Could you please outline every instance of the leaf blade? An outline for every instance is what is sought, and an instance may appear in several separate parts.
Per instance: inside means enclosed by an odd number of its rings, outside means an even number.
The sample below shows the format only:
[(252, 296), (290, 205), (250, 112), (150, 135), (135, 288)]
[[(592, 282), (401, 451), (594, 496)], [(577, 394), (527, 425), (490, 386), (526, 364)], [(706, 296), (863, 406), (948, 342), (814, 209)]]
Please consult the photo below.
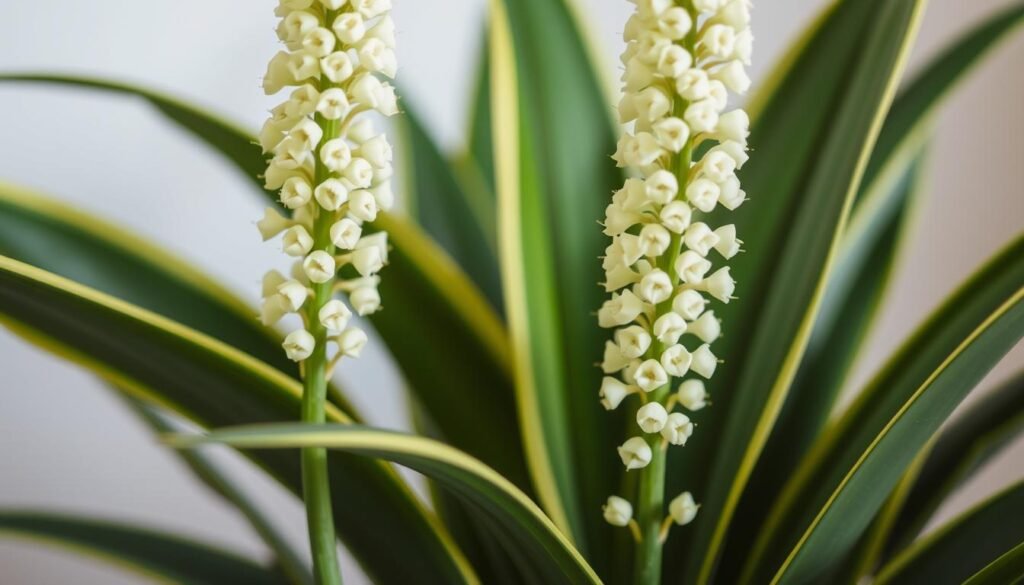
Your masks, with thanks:
[(307, 425), (290, 424), (219, 430), (204, 436), (177, 436), (170, 440), (177, 446), (192, 446), (205, 443), (224, 443), (243, 448), (275, 448), (324, 447), (387, 460), (410, 468), (425, 474), (473, 504), (486, 507), (494, 521), (500, 524), (519, 544), (521, 552), (529, 555), (546, 583), (601, 583), (596, 575), (569, 541), (529, 498), (497, 472), (455, 448), (429, 439), (357, 426), (328, 425), (311, 428)]
[(288, 582), (266, 568), (234, 554), (197, 542), (153, 530), (71, 516), (31, 511), (0, 510), (0, 534), (45, 542), (110, 562), (135, 573), (172, 582), (200, 585), (283, 585)]
[[(0, 319), (14, 332), (88, 368), (110, 382), (208, 427), (250, 422), (297, 420), (300, 409), (301, 386), (293, 379), (217, 341), (154, 314), (23, 263), (0, 257)], [(360, 507), (336, 506), (335, 519), (342, 538), (370, 574), (383, 583), (406, 583), (418, 576), (458, 582), (475, 582), (475, 578), (443, 531), (390, 469), (343, 457), (331, 459), (333, 497), (338, 501), (360, 501)], [(298, 457), (260, 454), (253, 460), (296, 493), (301, 493)], [(400, 565), (393, 562), (393, 550), (416, 551), (415, 557)], [(348, 416), (331, 406), (327, 415), (333, 421), (350, 422)]]

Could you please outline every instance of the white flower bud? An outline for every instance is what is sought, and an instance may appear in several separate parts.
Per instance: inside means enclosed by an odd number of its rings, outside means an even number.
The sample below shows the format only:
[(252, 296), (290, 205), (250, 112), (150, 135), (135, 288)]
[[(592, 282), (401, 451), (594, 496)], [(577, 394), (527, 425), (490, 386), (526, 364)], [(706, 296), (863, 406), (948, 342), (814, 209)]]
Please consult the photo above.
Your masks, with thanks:
[(655, 87), (649, 87), (638, 94), (633, 100), (639, 114), (640, 119), (651, 122), (663, 118), (671, 109), (672, 103), (668, 96), (661, 90)]
[(684, 346), (677, 344), (666, 349), (661, 355), (660, 362), (668, 375), (675, 377), (683, 377), (688, 371), (692, 361), (692, 355)]
[(636, 420), (639, 427), (646, 433), (657, 433), (661, 431), (665, 425), (668, 417), (668, 413), (662, 404), (655, 402), (651, 402), (638, 409), (636, 416)]
[(351, 149), (344, 139), (340, 138), (335, 138), (325, 143), (320, 150), (320, 158), (322, 163), (332, 172), (341, 173), (351, 164), (352, 160)]
[(348, 191), (342, 182), (337, 179), (327, 179), (316, 188), (315, 193), (315, 197), (320, 206), (327, 211), (335, 211), (341, 207), (348, 199)]
[(648, 31), (642, 33), (635, 46), (636, 57), (646, 65), (652, 66), (656, 65), (658, 59), (663, 49), (671, 44), (670, 39), (654, 31)]
[(344, 117), (348, 113), (350, 106), (348, 99), (344, 91), (339, 88), (330, 88), (321, 93), (316, 109), (326, 120), (338, 120)]
[(264, 217), (257, 224), (264, 241), (271, 239), (278, 234), (294, 224), (294, 222), (282, 216), (272, 207), (265, 208)]
[(750, 122), (748, 114), (743, 109), (737, 109), (721, 115), (716, 126), (713, 136), (716, 139), (724, 141), (733, 141), (739, 144), (745, 145), (749, 136), (749, 128)]
[(373, 166), (379, 168), (387, 166), (393, 160), (393, 151), (384, 135), (379, 135), (361, 144), (359, 151), (359, 156), (367, 161)]
[(639, 358), (645, 353), (650, 346), (652, 341), (650, 334), (642, 327), (635, 325), (627, 328), (617, 330), (615, 334), (615, 340), (621, 351), (624, 356), (629, 359)]
[(747, 66), (751, 65), (753, 38), (752, 32), (748, 27), (737, 34), (735, 40), (735, 45), (733, 57), (739, 60)]
[(290, 280), (281, 284), (278, 288), (278, 292), (285, 300), (290, 311), (298, 311), (304, 304), (308, 296), (308, 291), (306, 286), (299, 282), (294, 280)]
[(714, 232), (703, 222), (698, 222), (691, 225), (687, 230), (683, 240), (688, 249), (693, 251), (702, 256), (706, 256), (714, 246), (719, 243), (719, 236)]
[(732, 141), (725, 141), (714, 147), (708, 152), (723, 152), (732, 158), (736, 163), (736, 168), (741, 169), (749, 159), (749, 155), (747, 154), (745, 145)]
[(606, 504), (602, 507), (602, 511), (605, 521), (614, 526), (621, 527), (627, 526), (632, 519), (633, 511), (632, 505), (623, 498), (615, 496), (610, 496)]
[(302, 46), (308, 54), (318, 59), (330, 54), (334, 50), (336, 39), (333, 33), (325, 28), (319, 27), (306, 34), (302, 41)]
[(690, 68), (693, 62), (692, 55), (682, 47), (678, 45), (673, 44), (663, 48), (657, 63), (657, 69), (660, 74), (670, 79), (674, 79), (681, 75)]
[(678, 193), (679, 188), (678, 181), (674, 174), (666, 170), (659, 170), (649, 176), (645, 182), (645, 187), (647, 198), (652, 202), (663, 205), (672, 201)]
[(378, 289), (374, 286), (364, 286), (354, 289), (348, 298), (353, 307), (360, 316), (364, 316), (375, 313), (380, 308), (381, 302), (381, 298)]
[(686, 525), (693, 521), (699, 509), (699, 505), (696, 504), (690, 492), (685, 492), (673, 499), (669, 505), (669, 512), (674, 522), (678, 525)]
[(330, 54), (320, 60), (320, 69), (324, 76), (330, 81), (334, 83), (340, 83), (345, 81), (353, 75), (354, 68), (350, 57), (345, 52), (339, 51)]
[(736, 236), (736, 229), (734, 224), (729, 224), (716, 229), (714, 233), (718, 240), (714, 247), (725, 259), (730, 259), (736, 255), (740, 250), (742, 243)]
[(738, 60), (733, 60), (711, 73), (712, 78), (721, 82), (730, 90), (739, 94), (743, 94), (747, 92), (751, 85), (751, 81), (743, 64)]
[(721, 191), (717, 184), (723, 182), (733, 175), (737, 169), (737, 163), (730, 155), (721, 150), (712, 149), (703, 158), (700, 163), (702, 171), (708, 179), (716, 183), (716, 188), (715, 203)]
[(387, 48), (394, 49), (396, 45), (395, 30), (395, 25), (393, 20), (389, 14), (383, 16), (367, 33), (366, 37), (380, 40)]
[(694, 425), (686, 415), (681, 413), (676, 412), (669, 415), (665, 425), (661, 431), (662, 436), (672, 445), (681, 446), (685, 445), (687, 441), (694, 431)]
[(285, 233), (282, 240), (282, 246), (283, 250), (287, 255), (295, 257), (301, 257), (306, 255), (312, 248), (314, 244), (313, 239), (308, 232), (303, 226), (296, 225), (288, 229)]
[(626, 64), (625, 71), (622, 79), (624, 83), (626, 91), (631, 92), (637, 92), (651, 85), (654, 80), (654, 72), (652, 68), (642, 62), (639, 57), (632, 57)]
[(728, 210), (734, 210), (740, 206), (746, 199), (746, 194), (741, 188), (740, 182), (737, 177), (732, 176), (720, 185), (721, 192), (719, 198), (719, 203)]
[(676, 89), (680, 96), (691, 102), (697, 102), (703, 100), (708, 97), (710, 90), (708, 73), (702, 69), (696, 68), (691, 68), (679, 75), (676, 79)]
[(732, 278), (729, 271), (730, 267), (724, 267), (717, 271), (703, 283), (704, 289), (714, 297), (724, 303), (729, 303), (735, 290), (735, 282)]
[(319, 25), (319, 19), (311, 13), (299, 10), (289, 13), (282, 21), (283, 26), (282, 28), (286, 38), (280, 39), (289, 42), (299, 42), (309, 33), (316, 29)]
[(711, 352), (709, 345), (703, 344), (697, 350), (693, 352), (693, 360), (691, 366), (691, 370), (703, 377), (707, 379), (712, 377), (717, 367), (718, 361), (717, 357)]
[(625, 124), (630, 122), (638, 118), (639, 114), (634, 101), (635, 96), (629, 93), (624, 93), (620, 100), (617, 109), (620, 123)]
[(374, 195), (368, 191), (360, 190), (349, 193), (349, 214), (357, 220), (371, 222), (377, 218), (378, 209)]
[(340, 249), (345, 250), (350, 250), (355, 248), (361, 236), (362, 229), (356, 222), (348, 218), (343, 218), (332, 225), (330, 232), (331, 240), (334, 245)]
[(291, 177), (285, 183), (282, 189), (280, 199), (283, 205), (291, 209), (296, 209), (308, 203), (312, 196), (312, 190), (308, 182), (303, 177)]
[(693, 102), (687, 109), (684, 114), (684, 118), (693, 133), (703, 133), (713, 131), (718, 122), (719, 116), (715, 103), (709, 99)]
[(646, 392), (650, 392), (668, 383), (668, 376), (663, 367), (658, 360), (650, 359), (641, 363), (639, 367), (633, 374), (637, 386)]
[(601, 405), (607, 410), (615, 410), (628, 395), (635, 392), (635, 388), (628, 386), (615, 377), (605, 376), (602, 380), (601, 388), (599, 393)]
[(335, 338), (340, 352), (346, 356), (356, 358), (360, 355), (368, 340), (366, 333), (358, 328), (350, 327)]
[(365, 26), (363, 18), (360, 14), (352, 12), (347, 12), (338, 16), (333, 23), (332, 28), (338, 39), (343, 43), (348, 45), (352, 45), (359, 42), (364, 36), (366, 32)]
[(371, 19), (391, 10), (392, 6), (391, 0), (350, 0), (354, 9), (367, 19)]
[(366, 189), (372, 185), (373, 177), (373, 169), (369, 162), (362, 158), (353, 158), (344, 170), (342, 174), (356, 189)]
[(604, 303), (598, 314), (600, 326), (606, 328), (621, 326), (631, 322), (637, 318), (644, 310), (644, 303), (631, 290), (626, 290), (619, 294), (613, 294), (612, 298)]
[(683, 39), (687, 33), (691, 30), (693, 23), (689, 14), (683, 7), (672, 7), (662, 13), (658, 19), (658, 28), (660, 33), (675, 41)]
[(311, 356), (315, 347), (315, 339), (308, 331), (302, 329), (291, 332), (285, 339), (282, 345), (288, 358), (296, 362), (303, 361)]
[(366, 40), (359, 49), (360, 65), (365, 69), (372, 72), (378, 72), (391, 78), (395, 77), (397, 70), (397, 61), (395, 52), (379, 39), (372, 38)]
[(682, 201), (673, 201), (662, 208), (659, 218), (663, 226), (674, 233), (681, 234), (687, 229), (691, 222), (692, 216), (692, 211), (688, 204)]
[(704, 311), (707, 302), (699, 292), (692, 290), (685, 290), (673, 299), (673, 311), (688, 321), (693, 321), (699, 318)]
[[(297, 82), (313, 79), (319, 75), (319, 61), (315, 56), (305, 51), (298, 51), (290, 55), (289, 60), (286, 66), (290, 76)], [(306, 115), (297, 113), (301, 111), (297, 105), (293, 105), (293, 115)]]
[(706, 213), (712, 211), (716, 205), (720, 194), (720, 187), (714, 182), (706, 178), (699, 178), (688, 185), (686, 189), (686, 197), (691, 204), (698, 209)]
[(707, 311), (697, 320), (689, 324), (688, 328), (688, 332), (696, 336), (706, 343), (710, 344), (717, 340), (721, 333), (721, 325), (718, 319), (714, 315), (714, 311)]
[(278, 287), (289, 280), (276, 269), (266, 272), (262, 280), (262, 299), (270, 298), (278, 293)]
[(618, 453), (623, 463), (628, 471), (645, 467), (650, 463), (653, 455), (651, 448), (643, 438), (639, 437), (634, 437), (629, 439), (618, 448)]
[(321, 324), (329, 331), (333, 333), (339, 333), (345, 329), (352, 315), (351, 311), (339, 300), (333, 299), (325, 303), (318, 313), (318, 317)]
[(275, 294), (264, 299), (261, 305), (260, 320), (263, 325), (268, 327), (272, 326), (282, 319), (289, 311), (286, 300), (279, 295)]
[(337, 268), (334, 258), (326, 252), (321, 250), (317, 250), (308, 255), (303, 262), (303, 268), (306, 275), (312, 283), (324, 283), (334, 278)]
[(667, 345), (675, 344), (681, 336), (687, 329), (687, 325), (685, 321), (681, 316), (674, 312), (668, 312), (657, 319), (654, 324), (653, 331), (658, 340)]
[(623, 355), (619, 347), (613, 341), (606, 341), (605, 348), (601, 365), (602, 371), (606, 374), (612, 374), (620, 371), (630, 364), (630, 360)]
[(719, 24), (715, 24), (705, 29), (698, 42), (699, 49), (705, 52), (709, 56), (722, 60), (727, 59), (731, 56), (735, 49), (736, 35), (736, 31), (731, 27)]
[(640, 244), (643, 255), (649, 257), (656, 257), (665, 253), (671, 242), (671, 236), (667, 229), (658, 224), (647, 224), (641, 231), (639, 237)]
[(385, 180), (370, 190), (376, 201), (379, 209), (386, 211), (390, 210), (394, 205), (395, 197), (390, 180)]
[(677, 394), (679, 403), (690, 411), (699, 411), (707, 405), (707, 394), (704, 382), (696, 379), (690, 379), (681, 383), (678, 389)]
[(716, 23), (720, 23), (736, 30), (740, 30), (744, 29), (750, 25), (750, 0), (732, 0), (724, 5), (718, 12), (712, 20)]
[(668, 274), (659, 269), (654, 269), (647, 273), (640, 281), (637, 292), (638, 296), (648, 302), (655, 305), (671, 297), (673, 290), (673, 286)]
[(370, 276), (380, 271), (384, 265), (379, 249), (375, 247), (357, 248), (352, 255), (352, 264), (362, 276)]
[(674, 153), (678, 153), (685, 147), (689, 140), (690, 134), (690, 129), (682, 119), (673, 117), (660, 120), (653, 124), (652, 129), (659, 145), (665, 149)]
[(291, 58), (290, 54), (280, 50), (269, 62), (268, 67), (263, 79), (263, 88), (266, 95), (272, 95), (280, 91), (286, 86), (295, 84), (297, 81), (292, 73), (290, 68)]
[(711, 268), (711, 263), (697, 253), (691, 250), (687, 250), (680, 255), (676, 260), (674, 264), (674, 268), (679, 278), (684, 282), (692, 285), (701, 283), (707, 273)]

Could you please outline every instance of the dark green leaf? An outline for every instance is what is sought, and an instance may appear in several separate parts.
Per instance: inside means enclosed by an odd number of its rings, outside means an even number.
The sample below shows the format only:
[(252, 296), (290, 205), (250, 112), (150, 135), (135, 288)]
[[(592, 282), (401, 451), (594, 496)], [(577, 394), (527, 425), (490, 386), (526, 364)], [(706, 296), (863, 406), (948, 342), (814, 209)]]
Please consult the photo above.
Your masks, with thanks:
[[(382, 213), (375, 225), (388, 231), (394, 251), (380, 290), (389, 310), (376, 314), (373, 322), (398, 362), (412, 390), (449, 441), (488, 462), (525, 489), (529, 489), (522, 449), (518, 434), (511, 379), (510, 354), (503, 324), (477, 289), (429, 238), (406, 220)], [(88, 78), (48, 75), (0, 75), (0, 81), (33, 81), (106, 90), (143, 97), (210, 146), (226, 154), (267, 199), (276, 204), (277, 194), (264, 190), (260, 176), (265, 169), (264, 157), (252, 136), (233, 129), (232, 125), (193, 107), (137, 87)], [(494, 432), (481, 437), (472, 426), (474, 420), (488, 420)], [(444, 335), (444, 343), (437, 343), (438, 335)], [(455, 363), (464, 365), (460, 369), (448, 366)]]
[[(55, 353), (88, 367), (115, 385), (208, 427), (259, 422), (289, 421), (299, 419), (301, 388), (295, 380), (213, 339), (144, 310), (33, 267), (0, 256), (0, 319), (17, 333)], [(331, 460), (332, 490), (336, 522), (340, 536), (370, 575), (382, 583), (406, 584), (420, 578), (437, 582), (470, 581), (458, 552), (401, 480), (388, 467), (356, 458), (340, 456)], [(298, 456), (290, 453), (257, 453), (252, 459), (296, 493), (301, 493)], [(333, 421), (350, 422), (345, 415), (333, 407), (328, 410)], [(394, 563), (395, 555), (403, 556), (403, 563)]]
[(838, 560), (862, 533), (907, 468), (938, 428), (980, 379), (1023, 337), (1024, 325), (1024, 238), (1020, 238), (995, 258), (952, 297), (901, 347), (842, 417), (824, 433), (788, 483), (749, 557), (747, 576), (760, 583), (775, 575), (775, 582), (799, 584)]
[(145, 529), (102, 521), (31, 511), (0, 510), (0, 535), (39, 541), (102, 560), (149, 578), (157, 577), (168, 582), (196, 585), (285, 585), (288, 581), (267, 568), (228, 552), (180, 537)]
[(1024, 542), (1004, 554), (967, 580), (963, 585), (1018, 585), (1024, 578)]
[(842, 231), (872, 147), (890, 103), (919, 20), (922, 3), (918, 0), (845, 0), (833, 10), (799, 56), (753, 126), (750, 141), (752, 156), (740, 177), (751, 200), (734, 213), (715, 215), (713, 225), (735, 223), (748, 251), (731, 261), (739, 298), (721, 311), (725, 336), (716, 351), (726, 362), (709, 386), (715, 406), (695, 417), (700, 430), (686, 447), (668, 493), (690, 489), (703, 504), (690, 538), (676, 538), (668, 557), (686, 556), (686, 571), (677, 573), (683, 583), (705, 583), (710, 579), (744, 487), (777, 416), (808, 341)]
[(206, 436), (180, 436), (172, 438), (172, 443), (182, 447), (206, 443), (224, 443), (240, 448), (283, 448), (324, 447), (385, 460), (402, 465), (426, 475), (467, 502), (482, 510), (506, 536), (505, 543), (530, 563), (537, 578), (530, 583), (571, 584), (600, 583), (596, 575), (568, 540), (529, 498), (494, 470), (464, 453), (445, 444), (425, 438), (351, 425), (331, 425), (312, 427), (308, 425), (292, 424), (288, 425), (262, 425), (216, 431)]
[(879, 585), (933, 585), (937, 583), (961, 583), (986, 567), (1008, 551), (1024, 543), (1024, 505), (1024, 483), (1018, 483), (962, 515), (934, 533), (916, 543), (880, 571), (875, 583)]
[(595, 397), (601, 378), (596, 367), (606, 334), (598, 328), (594, 315), (605, 295), (596, 283), (604, 279), (598, 259), (607, 243), (597, 224), (613, 190), (621, 186), (622, 178), (608, 159), (615, 149), (609, 109), (567, 5), (562, 0), (517, 0), (494, 4), (491, 34), (492, 111), (498, 186), (500, 251), (509, 325), (516, 354), (516, 379), (528, 452), (541, 500), (556, 522), (569, 532), (603, 576), (609, 568), (611, 531), (599, 514), (601, 502), (616, 490), (622, 472), (611, 454), (622, 433), (617, 419), (601, 409)]
[(1024, 432), (1024, 371), (996, 389), (982, 397), (965, 412), (944, 429), (931, 449), (920, 471), (914, 479), (911, 492), (901, 511), (890, 540), (890, 548), (903, 548), (917, 536), (942, 503), (979, 468), (998, 454)]
[(471, 193), (433, 141), (406, 100), (403, 106), (404, 114), (397, 119), (406, 168), (401, 180), (406, 186), (409, 213), (440, 246), (444, 248), (487, 297), (496, 311), (502, 311), (501, 286), (494, 239), (485, 232), (485, 225), (493, 225), (493, 205), (481, 207), (478, 201), (492, 198), (490, 194)]

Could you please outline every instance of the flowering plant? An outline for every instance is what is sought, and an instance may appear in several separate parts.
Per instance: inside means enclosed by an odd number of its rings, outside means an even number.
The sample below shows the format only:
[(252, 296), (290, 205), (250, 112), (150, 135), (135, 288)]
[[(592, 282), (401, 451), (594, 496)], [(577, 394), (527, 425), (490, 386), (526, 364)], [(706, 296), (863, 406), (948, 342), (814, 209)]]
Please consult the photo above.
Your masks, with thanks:
[[(193, 541), (129, 526), (26, 510), (0, 510), (0, 532), (55, 541), (178, 583), (340, 583), (338, 539), (378, 583), (854, 583), (1008, 583), (1024, 577), (1024, 525), (1024, 484), (1006, 489), (928, 536), (922, 529), (957, 486), (1020, 431), (1024, 377), (1018, 375), (943, 428), (954, 409), (1024, 334), (1024, 239), (1014, 241), (939, 308), (844, 409), (837, 398), (881, 299), (913, 199), (932, 114), (949, 90), (987, 50), (1024, 19), (1024, 6), (1010, 7), (969, 33), (896, 91), (923, 9), (924, 0), (835, 0), (758, 88), (745, 71), (755, 53), (749, 0), (638, 0), (624, 31), (622, 94), (611, 107), (565, 0), (494, 0), (468, 152), (449, 161), (390, 83), (399, 71), (390, 0), (280, 0), (276, 12), (282, 51), (270, 58), (263, 90), (289, 93), (257, 135), (163, 94), (110, 81), (28, 73), (0, 75), (0, 82), (61, 84), (137, 96), (231, 162), (271, 204), (257, 226), (264, 240), (279, 238), (292, 267), (266, 273), (260, 309), (249, 308), (202, 274), (123, 230), (13, 186), (0, 186), (0, 320), (23, 338), (95, 371), (231, 506), (241, 512), (273, 553), (272, 560), (246, 559)], [(368, 344), (367, 327), (375, 329), (406, 377), (417, 433), (369, 428), (330, 377)], [(208, 443), (229, 444), (305, 502), (312, 562), (308, 563), (235, 479), (198, 447)], [(388, 463), (422, 472), (432, 488), (426, 503)], [(373, 123), (391, 117), (399, 138), (399, 157)]]

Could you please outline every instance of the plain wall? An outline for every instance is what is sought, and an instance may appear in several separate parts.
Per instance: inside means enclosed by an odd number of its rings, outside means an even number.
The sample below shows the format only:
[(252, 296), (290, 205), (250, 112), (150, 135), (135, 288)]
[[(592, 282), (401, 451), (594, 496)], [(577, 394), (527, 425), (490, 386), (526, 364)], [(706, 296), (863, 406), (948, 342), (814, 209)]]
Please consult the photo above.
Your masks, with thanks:
[[(0, 179), (34, 188), (141, 232), (226, 282), (243, 297), (255, 302), (262, 271), (283, 265), (275, 245), (260, 245), (253, 225), (262, 207), (232, 169), (136, 101), (96, 94), (0, 84)], [(93, 514), (183, 532), (247, 554), (265, 551), (246, 525), (191, 478), (91, 375), (0, 332), (0, 508), (33, 507)], [(129, 2), (120, 0), (5, 2), (0, 10), (0, 70), (50, 70), (117, 77), (174, 92), (256, 128), (275, 101), (261, 94), (259, 83), (267, 60), (276, 49), (272, 0), (171, 1)], [(927, 194), (881, 320), (851, 388), (856, 388), (931, 309), (981, 262), (1022, 230), (1024, 223), (1024, 119), (1020, 105), (1024, 99), (1024, 34), (1005, 44), (954, 94), (937, 120)], [(444, 144), (455, 149), (462, 144), (472, 72), (478, 57), (484, 0), (395, 0), (403, 88)], [(138, 578), (75, 556), (15, 541), (0, 540), (0, 580), (9, 585), (76, 582), (114, 585), (139, 582)], [(365, 358), (347, 365), (339, 378), (355, 391), (357, 402), (376, 424), (403, 428), (406, 413), (399, 397), (400, 380), (375, 340)], [(755, 13), (756, 55), (755, 82), (824, 1), (775, 0), (760, 2)], [(932, 0), (912, 62), (915, 67), (968, 26), (1009, 1)], [(580, 0), (580, 13), (588, 18), (609, 78), (617, 77), (622, 24), (631, 7), (625, 0)], [(1020, 444), (984, 470), (943, 513), (948, 515), (1024, 473), (1024, 445)], [(300, 506), (276, 487), (238, 463), (239, 474), (299, 543), (305, 530)], [(983, 384), (982, 392), (1024, 364), (1020, 347)], [(347, 583), (361, 583), (351, 562), (346, 560)]]

